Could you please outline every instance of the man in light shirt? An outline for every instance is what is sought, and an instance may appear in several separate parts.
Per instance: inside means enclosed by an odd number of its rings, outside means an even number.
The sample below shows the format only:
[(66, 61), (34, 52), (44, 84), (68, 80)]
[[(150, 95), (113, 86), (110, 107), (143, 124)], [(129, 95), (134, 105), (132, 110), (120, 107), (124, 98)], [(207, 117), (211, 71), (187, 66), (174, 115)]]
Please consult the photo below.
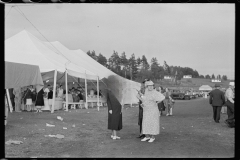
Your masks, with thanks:
[(229, 88), (227, 89), (225, 93), (226, 101), (227, 110), (228, 118), (229, 119), (225, 120), (225, 123), (229, 126), (227, 127), (233, 128), (235, 125), (234, 110), (234, 100), (235, 96), (233, 91), (235, 87), (235, 86), (234, 82), (230, 82), (229, 84)]

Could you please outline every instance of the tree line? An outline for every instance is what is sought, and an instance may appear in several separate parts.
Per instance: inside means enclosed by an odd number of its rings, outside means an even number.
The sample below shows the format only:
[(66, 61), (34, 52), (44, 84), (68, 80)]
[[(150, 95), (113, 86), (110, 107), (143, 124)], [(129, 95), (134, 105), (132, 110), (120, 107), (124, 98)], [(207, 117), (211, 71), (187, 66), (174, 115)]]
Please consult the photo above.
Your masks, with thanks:
[(189, 67), (171, 66), (168, 65), (166, 61), (165, 60), (162, 66), (158, 61), (156, 57), (152, 58), (149, 65), (147, 58), (143, 54), (142, 57), (138, 57), (136, 58), (134, 53), (128, 58), (126, 57), (126, 53), (124, 52), (120, 54), (114, 50), (112, 55), (107, 59), (105, 56), (100, 53), (97, 55), (94, 50), (92, 51), (88, 51), (87, 54), (99, 63), (106, 67), (110, 70), (119, 75), (125, 78), (135, 80), (133, 81), (141, 82), (143, 79), (148, 78), (152, 79), (153, 81), (160, 80), (164, 78), (164, 76), (170, 76), (176, 79), (177, 80), (181, 80), (183, 77), (183, 75), (192, 75), (192, 78), (218, 79), (223, 80), (227, 80), (227, 76), (225, 75), (216, 75), (212, 74), (212, 76), (208, 75), (201, 75), (195, 70)]

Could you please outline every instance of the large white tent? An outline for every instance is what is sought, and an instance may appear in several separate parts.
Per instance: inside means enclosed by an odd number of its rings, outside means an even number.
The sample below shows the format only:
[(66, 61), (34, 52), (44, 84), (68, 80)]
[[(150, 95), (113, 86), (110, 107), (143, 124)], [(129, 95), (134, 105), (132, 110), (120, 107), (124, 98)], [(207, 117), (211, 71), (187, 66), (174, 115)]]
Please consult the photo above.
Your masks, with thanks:
[[(46, 72), (55, 71), (55, 76), (52, 72), (52, 75), (47, 77), (43, 77), (43, 81), (44, 80), (55, 77), (55, 81), (57, 78), (56, 70), (62, 73), (65, 72), (69, 75), (76, 77), (88, 79), (95, 80), (101, 79), (113, 92), (117, 99), (123, 104), (128, 104), (137, 103), (138, 101), (136, 97), (137, 91), (136, 89), (140, 89), (140, 83), (135, 82), (124, 78), (116, 74), (100, 64), (89, 56), (86, 53), (79, 49), (77, 50), (70, 50), (63, 45), (59, 42), (44, 42), (40, 40), (25, 30), (11, 37), (5, 41), (5, 61), (16, 62), (18, 63), (38, 65), (42, 73)], [(87, 84), (85, 81), (85, 85)]]
[[(5, 61), (26, 64), (35, 65), (39, 66), (40, 70), (40, 72), (44, 72), (55, 71), (53, 75), (52, 76), (55, 80), (54, 84), (53, 99), (55, 99), (55, 94), (57, 71), (67, 73), (72, 76), (93, 79), (97, 79), (97, 75), (90, 71), (85, 68), (75, 64), (70, 61), (65, 57), (61, 55), (61, 53), (57, 50), (52, 50), (48, 47), (40, 40), (27, 31), (23, 30), (23, 31), (13, 36), (6, 40), (5, 41)], [(54, 111), (54, 107), (51, 108), (53, 108), (52, 112)]]

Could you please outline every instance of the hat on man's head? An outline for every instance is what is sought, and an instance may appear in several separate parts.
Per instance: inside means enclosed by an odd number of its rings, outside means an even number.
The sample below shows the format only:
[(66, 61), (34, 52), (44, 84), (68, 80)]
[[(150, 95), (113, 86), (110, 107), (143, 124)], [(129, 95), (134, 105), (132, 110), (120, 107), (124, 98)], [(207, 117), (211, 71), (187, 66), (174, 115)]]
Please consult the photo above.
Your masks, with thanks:
[(220, 85), (219, 84), (215, 84), (215, 87), (220, 87)]
[(143, 84), (148, 81), (150, 80), (148, 79), (144, 79), (143, 83), (142, 81)]
[(150, 81), (146, 81), (145, 84), (145, 86), (153, 86), (154, 84), (151, 80)]
[(234, 82), (230, 82), (229, 85), (231, 86), (235, 86), (235, 83)]

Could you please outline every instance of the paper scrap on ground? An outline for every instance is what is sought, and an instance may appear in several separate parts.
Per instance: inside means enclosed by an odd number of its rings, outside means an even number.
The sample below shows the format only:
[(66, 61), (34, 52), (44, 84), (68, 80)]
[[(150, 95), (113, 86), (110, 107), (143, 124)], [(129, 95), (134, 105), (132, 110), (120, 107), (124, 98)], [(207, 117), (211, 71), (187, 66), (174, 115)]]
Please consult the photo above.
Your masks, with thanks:
[(63, 118), (59, 116), (57, 116), (57, 119), (61, 120), (62, 122), (63, 120)]
[(83, 125), (85, 125), (84, 123)]
[(87, 113), (89, 113), (88, 111)]
[(72, 127), (75, 127), (75, 124), (73, 124)]
[(64, 138), (64, 135), (58, 134), (57, 133), (56, 138)]
[(63, 129), (68, 129), (65, 127), (63, 127)]
[(23, 142), (22, 141), (9, 140), (4, 144), (8, 145), (13, 144), (22, 144)]
[(55, 125), (53, 125), (46, 123), (46, 126), (49, 127), (55, 127)]
[(165, 129), (163, 126), (162, 129)]
[(53, 137), (60, 138), (64, 138), (64, 135), (58, 134), (56, 135), (45, 135), (45, 137)]

